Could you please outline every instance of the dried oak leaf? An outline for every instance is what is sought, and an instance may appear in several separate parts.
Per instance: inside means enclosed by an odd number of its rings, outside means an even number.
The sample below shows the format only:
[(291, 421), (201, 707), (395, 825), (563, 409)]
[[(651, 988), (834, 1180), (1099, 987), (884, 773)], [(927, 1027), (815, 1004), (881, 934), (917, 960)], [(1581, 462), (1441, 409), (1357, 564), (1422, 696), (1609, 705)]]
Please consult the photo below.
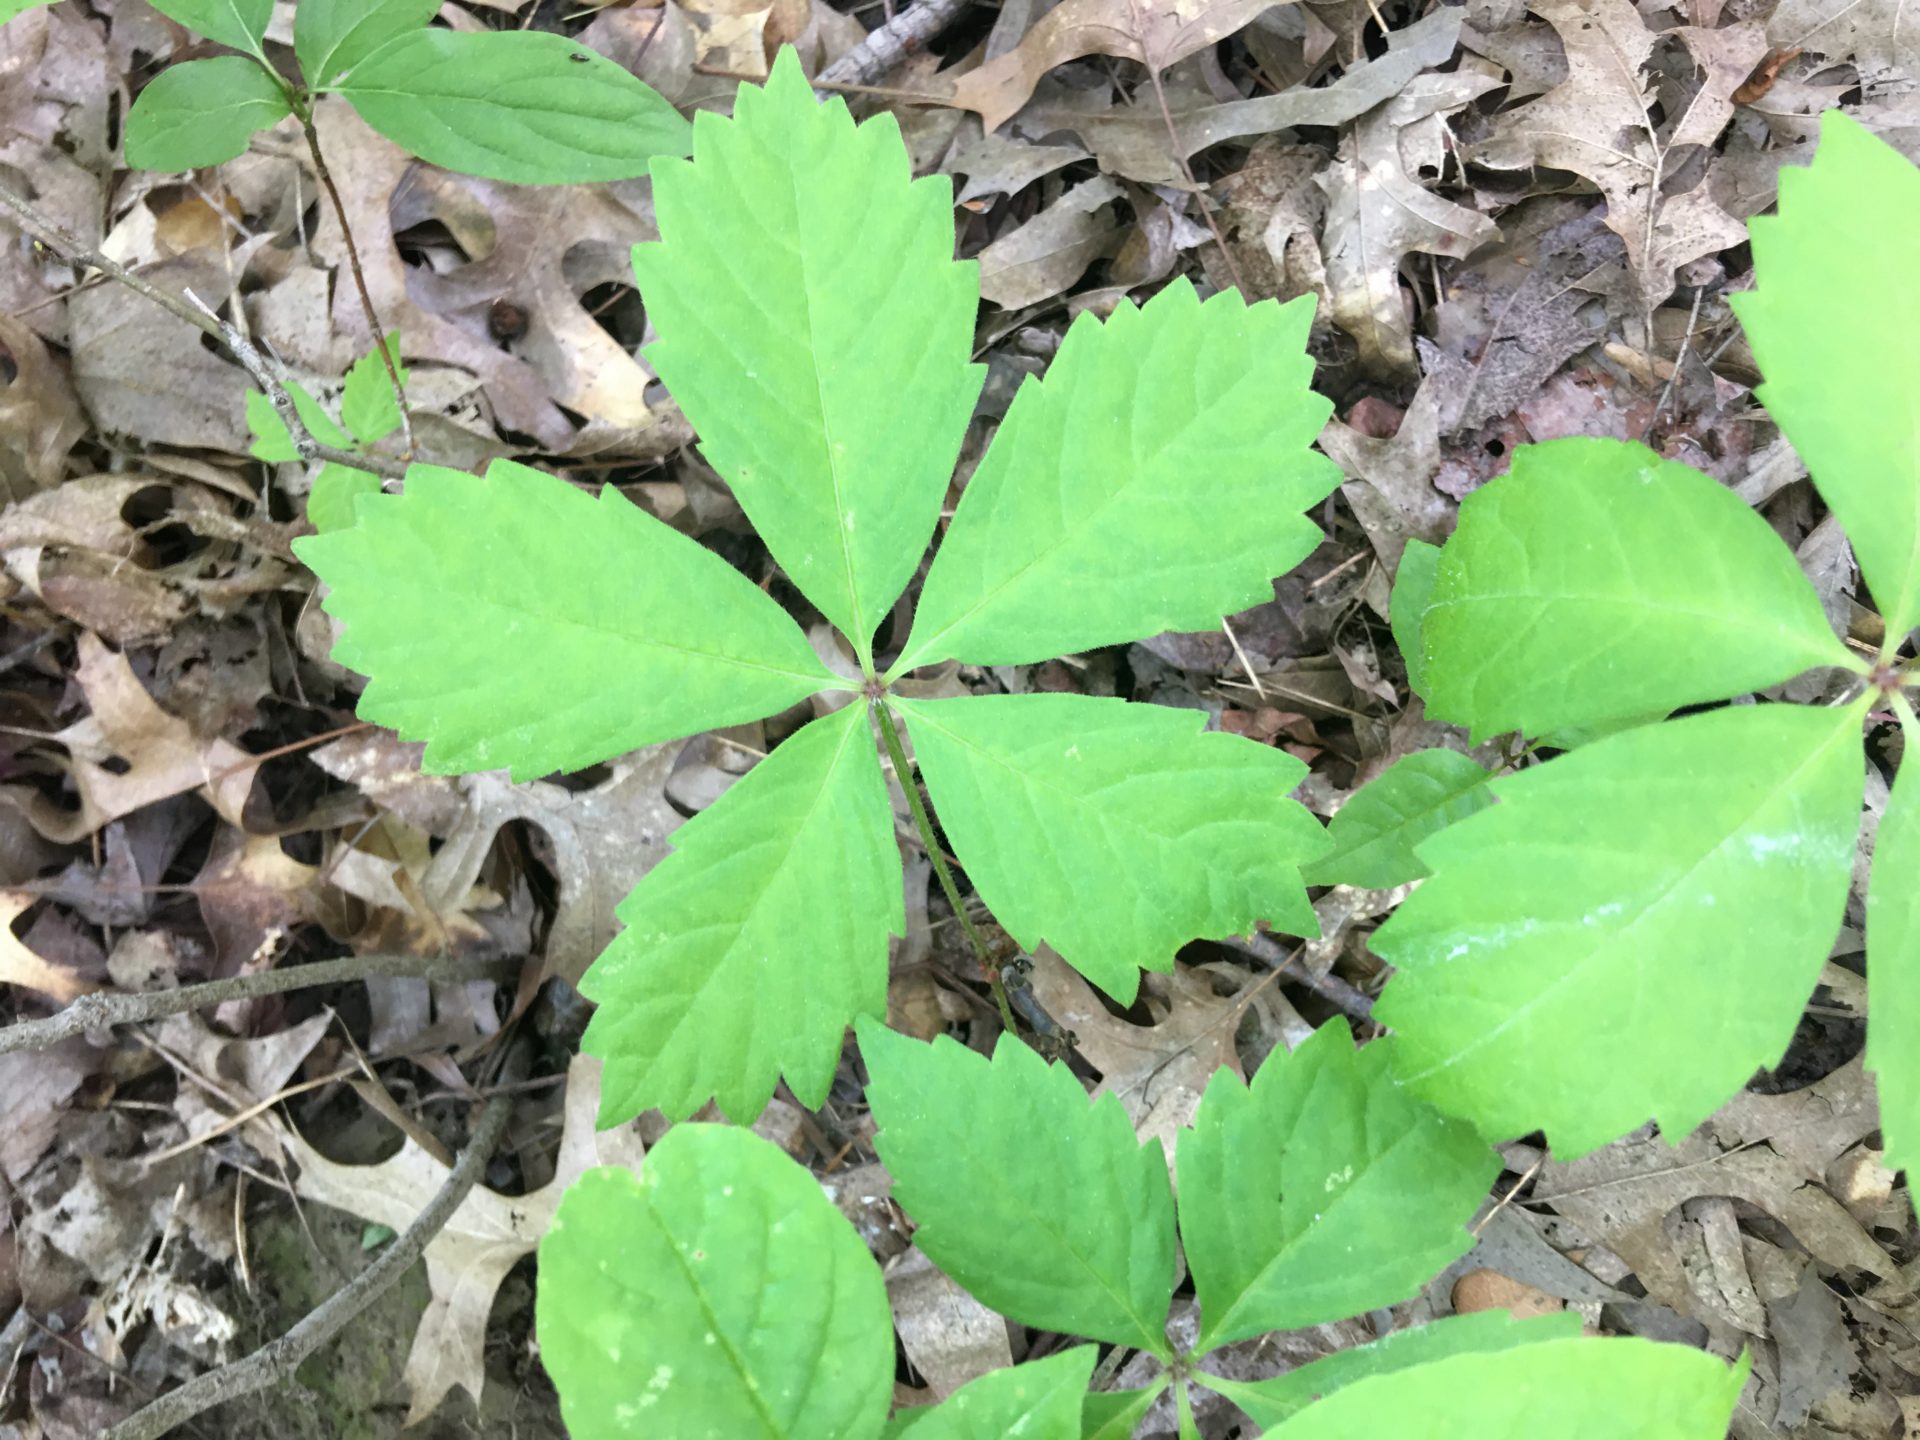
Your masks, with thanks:
[[(569, 1185), (586, 1169), (599, 1165), (640, 1166), (644, 1149), (638, 1120), (603, 1132), (595, 1129), (600, 1087), (600, 1064), (588, 1056), (575, 1056), (568, 1070), (563, 1131), (552, 1180), (527, 1195), (508, 1197), (480, 1185), (471, 1191), (426, 1249), (430, 1299), (409, 1354), (404, 1377), (410, 1400), (408, 1426), (425, 1419), (456, 1384), (479, 1401), (485, 1378), (484, 1351), (488, 1320), (496, 1289), (517, 1262), (536, 1248)], [(285, 1146), (301, 1168), (295, 1187), (302, 1196), (399, 1231), (404, 1230), (442, 1185), (450, 1169), (409, 1139), (393, 1158), (374, 1166), (339, 1165), (325, 1158), (298, 1136), (288, 1135)]]
[(1120, 184), (1104, 174), (1077, 185), (1023, 225), (997, 238), (979, 253), (981, 297), (1011, 311), (1061, 294), (1114, 244), (1122, 228), (1110, 218), (1108, 206), (1124, 196)]
[(1834, 59), (1851, 58), (1872, 71), (1890, 70), (1903, 73), (1908, 82), (1920, 80), (1920, 25), (1908, 0), (1782, 0), (1766, 22), (1768, 37), (1775, 46), (1810, 50)]
[[(1746, 23), (1715, 30), (1684, 26), (1656, 35), (1628, 0), (1531, 0), (1531, 7), (1559, 32), (1566, 51), (1569, 77), (1544, 95), (1498, 117), (1490, 137), (1471, 149), (1469, 160), (1492, 169), (1518, 170), (1541, 166), (1573, 172), (1592, 182), (1608, 200), (1607, 224), (1626, 242), (1629, 264), (1644, 306), (1657, 306), (1672, 293), (1676, 267), (1744, 242), (1746, 229), (1716, 203), (1703, 183), (1673, 195), (1666, 192), (1682, 148), (1713, 144), (1734, 113), (1732, 96), (1767, 50), (1767, 39), (1758, 24)], [(1670, 36), (1680, 39), (1701, 73), (1697, 88), (1669, 119), (1655, 120), (1654, 78), (1648, 69), (1656, 48)]]
[(1100, 54), (1140, 61), (1158, 72), (1242, 29), (1275, 0), (1064, 0), (1029, 31), (1018, 46), (957, 80), (952, 103), (980, 114), (986, 131), (995, 130), (1024, 106), (1042, 77), (1054, 67), (1085, 55)]
[(88, 427), (72, 388), (40, 338), (23, 324), (0, 313), (0, 506), (12, 505), (61, 483), (70, 451), (86, 433)]

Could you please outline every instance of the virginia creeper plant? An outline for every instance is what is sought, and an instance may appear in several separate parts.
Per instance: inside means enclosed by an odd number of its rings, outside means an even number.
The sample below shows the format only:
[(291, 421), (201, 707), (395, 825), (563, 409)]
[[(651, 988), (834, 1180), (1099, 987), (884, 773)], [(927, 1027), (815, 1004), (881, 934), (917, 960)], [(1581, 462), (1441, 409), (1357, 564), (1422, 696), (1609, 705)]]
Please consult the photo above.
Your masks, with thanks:
[[(290, 379), (283, 383), (302, 425), (315, 440), (341, 450), (368, 453), (373, 445), (401, 428), (402, 419), (396, 389), (403, 390), (409, 372), (400, 358), (400, 336), (396, 333), (382, 338), (386, 363), (377, 348), (355, 362), (345, 375), (336, 419), (303, 385)], [(356, 497), (381, 491), (379, 476), (342, 463), (328, 462), (312, 477), (307, 506), (308, 519), (320, 534), (352, 526)], [(255, 438), (249, 453), (270, 464), (300, 459), (296, 442), (266, 394), (252, 389), (246, 395), (246, 418)], [(389, 384), (385, 363), (393, 365), (393, 384)]]
[[(1546, 1433), (1606, 1440), (1721, 1440), (1745, 1373), (1695, 1349), (1636, 1340), (1584, 1340), (1571, 1313), (1518, 1323), (1501, 1313), (1444, 1319), (1255, 1383), (1210, 1374), (1202, 1359), (1233, 1340), (1339, 1320), (1406, 1299), (1472, 1244), (1467, 1225), (1500, 1166), (1470, 1126), (1443, 1117), (1389, 1078), (1384, 1045), (1356, 1050), (1344, 1024), (1325, 1027), (1293, 1053), (1275, 1052), (1249, 1083), (1217, 1071), (1178, 1146), (1179, 1209), (1159, 1141), (1140, 1142), (1116, 1097), (1089, 1098), (1073, 1072), (1004, 1035), (991, 1060), (942, 1037), (930, 1047), (863, 1020), (859, 1032), (881, 1153), (924, 1253), (989, 1307), (1026, 1325), (1157, 1356), (1165, 1372), (1138, 1391), (1087, 1393), (1096, 1350), (1089, 1344), (982, 1377), (931, 1409), (907, 1410), (887, 1424), (896, 1362), (884, 1284), (865, 1245), (808, 1174), (772, 1145), (738, 1129), (680, 1125), (650, 1153), (639, 1176), (617, 1168), (590, 1172), (569, 1192), (541, 1246), (537, 1325), (543, 1355), (574, 1436), (747, 1434), (795, 1440), (1002, 1440), (1123, 1440), (1169, 1388), (1188, 1434), (1191, 1384), (1225, 1394), (1266, 1433), (1295, 1440), (1352, 1440), (1408, 1430), (1439, 1440), (1519, 1440)], [(1182, 1249), (1201, 1315), (1195, 1344), (1177, 1348), (1166, 1334)]]
[[(1533, 768), (1482, 785), (1462, 758), (1401, 761), (1355, 835), (1397, 851), (1365, 884), (1435, 872), (1376, 934), (1373, 948), (1397, 967), (1376, 1014), (1396, 1032), (1397, 1074), (1434, 1103), (1500, 1138), (1542, 1129), (1562, 1157), (1590, 1151), (1652, 1118), (1677, 1140), (1783, 1053), (1842, 921), (1861, 823), (1864, 723), (1897, 716), (1908, 747), (1879, 827), (1866, 903), (1870, 1029), (1866, 1063), (1876, 1072), (1889, 1165), (1920, 1169), (1920, 777), (1911, 689), (1920, 679), (1903, 645), (1920, 619), (1920, 300), (1894, 237), (1920, 232), (1920, 171), (1851, 119), (1829, 110), (1813, 164), (1782, 171), (1779, 214), (1751, 224), (1756, 288), (1732, 298), (1765, 380), (1758, 394), (1808, 467), (1817, 490), (1845, 527), (1886, 636), (1869, 658), (1841, 643), (1787, 546), (1761, 517), (1713, 479), (1626, 442), (1568, 439), (1517, 451), (1511, 472), (1470, 496), (1443, 551), (1411, 551), (1393, 607), (1427, 711), (1484, 737), (1514, 730), (1568, 752)], [(1836, 704), (1740, 703), (1663, 720), (1672, 711), (1741, 697), (1825, 666), (1852, 672), (1850, 691)], [(1355, 865), (1351, 843), (1321, 866)]]
[(310, 121), (314, 99), (326, 94), (342, 95), (368, 125), (414, 155), (464, 173), (526, 184), (579, 183), (637, 177), (655, 154), (686, 154), (688, 124), (664, 98), (612, 61), (557, 34), (533, 31), (465, 32), (429, 27), (439, 0), (297, 0), (292, 40), (301, 78), (291, 81), (269, 60), (264, 44), (274, 0), (162, 0), (154, 7), (182, 25), (238, 53), (172, 65), (148, 83), (127, 115), (124, 150), (130, 166), (177, 172), (221, 163), (243, 153), (252, 135), (291, 115)]
[(426, 743), (425, 767), (440, 773), (507, 767), (517, 779), (583, 767), (636, 747), (763, 717), (810, 700), (822, 711), (692, 822), (618, 911), (625, 927), (581, 987), (599, 1006), (583, 1044), (605, 1062), (602, 1117), (610, 1123), (652, 1107), (683, 1118), (714, 1097), (732, 1118), (752, 1119), (782, 1076), (805, 1105), (824, 1101), (850, 1020), (884, 1013), (888, 936), (903, 931), (903, 883), (892, 809), (869, 722), (875, 721), (935, 856), (898, 727), (904, 719), (947, 840), (983, 900), (1023, 947), (1045, 942), (1122, 1004), (1189, 939), (1243, 933), (1264, 917), (1290, 933), (1315, 932), (1298, 867), (1326, 847), (1320, 825), (1289, 796), (1305, 767), (1281, 751), (1203, 729), (1202, 713), (1062, 694), (905, 699), (894, 688), (916, 666), (947, 660), (1014, 665), (1172, 629), (1201, 629), (1271, 594), (1270, 580), (1312, 551), (1320, 534), (1302, 515), (1339, 477), (1310, 447), (1330, 408), (1308, 389), (1310, 301), (1248, 306), (1235, 291), (1202, 300), (1182, 281), (1140, 307), (1075, 321), (1045, 379), (1022, 388), (969, 483), (927, 575), (910, 633), (883, 672), (873, 645), (932, 535), (983, 376), (970, 361), (978, 268), (953, 260), (952, 189), (944, 176), (913, 181), (896, 123), (883, 115), (856, 128), (841, 101), (819, 106), (790, 50), (763, 89), (743, 88), (733, 118), (698, 117), (692, 162), (662, 158), (651, 171), (662, 241), (635, 248), (635, 272), (659, 339), (647, 353), (784, 573), (847, 639), (861, 678), (828, 670), (792, 617), (735, 569), (607, 488), (595, 498), (554, 477), (503, 461), (482, 477), (415, 465), (400, 496), (360, 495), (354, 525), (300, 542), (342, 627), (335, 658), (370, 677), (359, 714)]

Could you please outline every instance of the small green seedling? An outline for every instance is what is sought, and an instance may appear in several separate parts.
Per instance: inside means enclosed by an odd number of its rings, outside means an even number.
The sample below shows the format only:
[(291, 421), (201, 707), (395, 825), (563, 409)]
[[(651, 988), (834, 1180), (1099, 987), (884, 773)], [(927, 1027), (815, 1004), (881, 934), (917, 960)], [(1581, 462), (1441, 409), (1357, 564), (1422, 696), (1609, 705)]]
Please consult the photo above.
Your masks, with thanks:
[(653, 1106), (683, 1118), (714, 1096), (729, 1116), (752, 1119), (782, 1076), (805, 1105), (824, 1101), (852, 1018), (885, 1013), (888, 936), (904, 931), (900, 852), (869, 716), (907, 778), (896, 718), (905, 718), (948, 843), (1003, 926), (1028, 950), (1044, 941), (1122, 1004), (1189, 939), (1245, 933), (1263, 918), (1292, 933), (1317, 933), (1298, 867), (1326, 848), (1324, 830), (1289, 795), (1305, 768), (1283, 752), (1203, 728), (1202, 713), (1068, 695), (903, 699), (894, 685), (924, 663), (1019, 664), (1173, 629), (1202, 629), (1261, 599), (1321, 538), (1300, 511), (1330, 492), (1338, 471), (1309, 448), (1330, 408), (1308, 389), (1310, 300), (1283, 306), (1170, 286), (1145, 306), (1073, 323), (1045, 380), (1023, 386), (965, 492), (930, 570), (901, 655), (881, 674), (872, 647), (932, 534), (983, 377), (971, 358), (978, 267), (956, 261), (948, 179), (913, 180), (895, 121), (884, 115), (856, 128), (839, 100), (820, 106), (790, 50), (764, 89), (743, 88), (734, 118), (698, 116), (694, 161), (662, 160), (652, 170), (662, 243), (635, 248), (635, 273), (660, 340), (647, 352), (781, 568), (851, 646), (861, 678), (828, 670), (788, 612), (722, 560), (605, 487), (596, 499), (552, 476), (500, 462), (483, 477), (414, 465), (402, 496), (361, 496), (354, 527), (299, 542), (342, 628), (335, 658), (371, 677), (358, 713), (421, 740), (434, 773), (507, 767), (519, 780), (586, 766), (636, 747), (773, 714), (813, 697), (825, 709), (674, 836), (675, 849), (619, 908), (624, 928), (581, 987), (600, 1006), (583, 1044), (605, 1061), (602, 1117), (608, 1124)]
[[(1518, 451), (1511, 473), (1471, 495), (1430, 579), (1431, 551), (1409, 556), (1407, 623), (1429, 714), (1468, 726), (1476, 738), (1513, 730), (1571, 747), (1570, 731), (1618, 730), (1490, 786), (1499, 803), (1433, 833), (1417, 854), (1436, 873), (1375, 936), (1374, 949), (1398, 967), (1377, 1012), (1395, 1031), (1399, 1075), (1435, 1103), (1499, 1138), (1544, 1129), (1559, 1155), (1583, 1154), (1654, 1117), (1668, 1136), (1682, 1137), (1785, 1050), (1843, 918), (1860, 823), (1863, 783), (1862, 724), (1878, 706), (1898, 716), (1909, 748), (1880, 824), (1867, 902), (1869, 1066), (1877, 1072), (1889, 1165), (1920, 1168), (1920, 768), (1910, 755), (1920, 731), (1906, 690), (1920, 681), (1902, 646), (1920, 618), (1920, 297), (1897, 237), (1920, 233), (1920, 171), (1852, 120), (1829, 111), (1812, 166), (1782, 171), (1780, 215), (1752, 223), (1757, 290), (1733, 297), (1766, 381), (1759, 393), (1847, 532), (1885, 624), (1885, 642), (1871, 661), (1853, 654), (1836, 636), (1787, 545), (1734, 494), (1704, 475), (1625, 442), (1569, 439)], [(1673, 710), (1730, 699), (1824, 666), (1856, 672), (1853, 698), (1827, 708), (1758, 702), (1663, 720)]]
[[(1274, 1054), (1250, 1083), (1218, 1071), (1178, 1144), (1178, 1213), (1161, 1144), (1140, 1143), (1115, 1096), (1091, 1101), (1073, 1074), (1005, 1036), (991, 1061), (944, 1038), (928, 1046), (862, 1022), (879, 1148), (924, 1253), (987, 1306), (1027, 1325), (1157, 1356), (1165, 1373), (1141, 1390), (1088, 1393), (1092, 1345), (984, 1376), (936, 1407), (887, 1420), (895, 1351), (884, 1286), (863, 1242), (803, 1168), (751, 1133), (700, 1124), (676, 1127), (648, 1157), (640, 1176), (615, 1168), (589, 1172), (567, 1195), (541, 1247), (537, 1334), (573, 1435), (766, 1436), (792, 1440), (1003, 1440), (1123, 1440), (1165, 1391), (1190, 1426), (1191, 1384), (1224, 1394), (1267, 1433), (1291, 1440), (1358, 1440), (1417, 1427), (1425, 1440), (1508, 1440), (1577, 1433), (1588, 1440), (1721, 1440), (1745, 1373), (1695, 1349), (1635, 1340), (1582, 1340), (1574, 1314), (1517, 1322), (1499, 1313), (1442, 1320), (1256, 1383), (1210, 1374), (1202, 1358), (1233, 1340), (1340, 1320), (1406, 1299), (1472, 1244), (1467, 1227), (1499, 1165), (1469, 1126), (1444, 1118), (1388, 1078), (1384, 1046), (1356, 1050), (1343, 1025), (1324, 1028), (1292, 1054)], [(1201, 1315), (1195, 1344), (1176, 1348), (1166, 1330), (1182, 1247)]]
[[(373, 445), (401, 428), (401, 412), (378, 347), (351, 365), (344, 381), (337, 420), (305, 387), (290, 379), (284, 386), (302, 424), (314, 440), (337, 449), (369, 454)], [(308, 498), (308, 519), (320, 534), (351, 526), (357, 496), (381, 492), (379, 476), (338, 462), (327, 462), (313, 478)], [(300, 453), (287, 426), (264, 393), (250, 390), (246, 398), (246, 418), (255, 438), (249, 453), (269, 463), (297, 461)], [(393, 377), (403, 388), (409, 375), (400, 357), (400, 336), (395, 332), (381, 342), (394, 367)]]
[(292, 115), (310, 124), (313, 100), (329, 92), (343, 96), (369, 126), (417, 156), (462, 173), (527, 184), (585, 183), (642, 175), (654, 155), (687, 153), (688, 124), (660, 94), (605, 57), (558, 34), (531, 31), (465, 32), (429, 27), (440, 0), (299, 0), (294, 13), (294, 51), (303, 80), (291, 82), (269, 61), (264, 47), (274, 0), (157, 0), (156, 9), (193, 31), (239, 52), (170, 66), (144, 88), (127, 116), (125, 150), (128, 164), (149, 170), (180, 171), (222, 163), (244, 152), (252, 135)]

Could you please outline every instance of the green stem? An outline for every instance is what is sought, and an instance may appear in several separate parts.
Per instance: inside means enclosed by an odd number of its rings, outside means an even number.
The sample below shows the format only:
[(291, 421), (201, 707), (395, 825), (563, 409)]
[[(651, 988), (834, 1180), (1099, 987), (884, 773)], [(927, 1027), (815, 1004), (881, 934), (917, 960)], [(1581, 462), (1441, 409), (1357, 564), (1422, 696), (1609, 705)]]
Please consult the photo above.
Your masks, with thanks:
[(909, 807), (925, 851), (949, 903), (972, 946), (1008, 1033), (1019, 1034), (1001, 978), (1000, 969), (986, 942), (969, 915), (950, 867), (936, 838), (931, 818), (921, 797), (890, 711), (883, 698), (870, 701), (870, 709), (876, 718), (884, 744)]

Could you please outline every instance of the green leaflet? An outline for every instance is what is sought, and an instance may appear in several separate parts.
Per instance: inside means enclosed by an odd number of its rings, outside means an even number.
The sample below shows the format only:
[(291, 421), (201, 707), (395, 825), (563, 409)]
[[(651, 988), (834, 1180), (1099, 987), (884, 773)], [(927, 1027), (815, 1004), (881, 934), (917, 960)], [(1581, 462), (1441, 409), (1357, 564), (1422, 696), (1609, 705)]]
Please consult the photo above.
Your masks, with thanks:
[(1213, 629), (1223, 616), (1271, 598), (1270, 580), (1305, 559), (1322, 537), (1301, 512), (1328, 494), (1341, 477), (1336, 466), (1309, 448), (1330, 413), (1329, 403), (1308, 390), (1314, 366), (1303, 350), (1313, 302), (1247, 305), (1236, 290), (1201, 301), (1183, 277), (1138, 309), (1124, 301), (1104, 324), (1088, 313), (1074, 321), (1044, 379), (1023, 385), (965, 493), (926, 580), (911, 636), (893, 673), (949, 657), (980, 664), (1017, 664), (1170, 630)]
[(1888, 238), (1920, 234), (1920, 170), (1854, 120), (1834, 109), (1822, 119), (1821, 139), (1811, 167), (1781, 170), (1779, 215), (1753, 221), (1750, 228), (1757, 289), (1732, 298), (1765, 380), (1757, 394), (1806, 463), (1821, 494), (1844, 525), (1893, 645), (1920, 621), (1920, 403), (1914, 386), (1920, 374), (1920, 294), (1902, 263), (1907, 247)]
[(1094, 1346), (1080, 1346), (1039, 1361), (993, 1371), (970, 1382), (936, 1406), (907, 1412), (886, 1433), (889, 1440), (903, 1436), (924, 1440), (1081, 1440), (1081, 1410), (1098, 1352)]
[[(299, 454), (288, 428), (264, 392), (249, 390), (246, 395), (245, 414), (255, 438), (249, 450), (256, 458), (272, 463), (298, 461)], [(316, 399), (298, 382), (288, 380), (284, 386), (298, 416), (310, 435), (320, 443), (342, 449), (355, 448), (355, 438), (332, 419)]]
[(187, 28), (230, 47), (257, 55), (273, 12), (273, 0), (159, 0), (153, 7)]
[(1296, 868), (1328, 845), (1322, 827), (1287, 794), (1305, 775), (1305, 766), (1282, 751), (1230, 735), (1202, 733), (1203, 713), (1070, 694), (889, 701), (908, 718), (916, 755), (941, 822), (970, 878), (1001, 924), (1029, 952), (1043, 941), (1124, 1005), (1136, 995), (1140, 968), (1169, 972), (1175, 949), (1191, 940), (1247, 933), (1263, 917), (1288, 934), (1319, 933)]
[(1361, 1380), (1430, 1363), (1456, 1354), (1499, 1351), (1534, 1343), (1579, 1337), (1582, 1323), (1578, 1313), (1568, 1312), (1520, 1321), (1498, 1310), (1447, 1318), (1412, 1329), (1392, 1332), (1371, 1344), (1337, 1352), (1270, 1379), (1252, 1382), (1230, 1380), (1200, 1371), (1193, 1378), (1233, 1401), (1257, 1426), (1277, 1426), (1320, 1398)]
[(1730, 1366), (1699, 1349), (1632, 1338), (1590, 1339), (1576, 1338), (1452, 1356), (1426, 1365), (1379, 1374), (1339, 1389), (1266, 1434), (1273, 1440), (1378, 1440), (1381, 1435), (1401, 1433), (1416, 1415), (1420, 1440), (1680, 1440), (1723, 1440), (1749, 1365)]
[(356, 506), (361, 495), (379, 495), (383, 489), (380, 478), (373, 474), (336, 463), (330, 463), (323, 466), (313, 480), (307, 507), (308, 519), (318, 533), (324, 534), (349, 528), (354, 524)]
[(1392, 634), (1406, 664), (1410, 688), (1423, 698), (1426, 692), (1423, 620), (1437, 578), (1441, 549), (1422, 540), (1409, 539), (1406, 543), (1390, 594), (1390, 625)]
[(517, 781), (583, 767), (642, 745), (764, 716), (819, 690), (846, 686), (824, 669), (790, 616), (724, 561), (637, 508), (609, 485), (596, 500), (554, 476), (497, 460), (483, 478), (430, 466), (411, 466), (404, 496), (362, 499), (354, 529), (295, 541), (299, 557), (332, 588), (323, 606), (343, 624), (335, 660), (372, 677), (358, 708), (362, 718), (428, 744), (423, 768), (439, 774), (508, 767)]
[(794, 53), (783, 49), (765, 89), (741, 88), (732, 121), (704, 111), (696, 121), (694, 163), (662, 160), (652, 170), (662, 243), (634, 248), (635, 276), (661, 338), (646, 354), (700, 435), (702, 453), (724, 478), (790, 578), (868, 658), (872, 634), (912, 575), (931, 534), (985, 370), (968, 362), (977, 303), (977, 266), (954, 263), (951, 185), (944, 176), (913, 181), (894, 117), (884, 114), (855, 129), (841, 100), (818, 106)]
[(1920, 752), (1909, 744), (1877, 832), (1867, 898), (1869, 1025), (1865, 1063), (1875, 1072), (1888, 1166), (1908, 1171), (1910, 1182), (1920, 1179), (1920, 1023)]
[(1357, 1051), (1343, 1021), (1323, 1027), (1291, 1054), (1276, 1050), (1247, 1086), (1227, 1069), (1214, 1073), (1190, 1129), (1179, 1136), (1180, 1226), (1202, 1318), (1196, 1353), (1267, 1331), (1301, 1329), (1402, 1301), (1472, 1246), (1466, 1227), (1499, 1169), (1498, 1159), (1468, 1125), (1444, 1118), (1390, 1080), (1385, 1045)]
[(173, 65), (160, 73), (141, 92), (127, 116), (124, 153), (129, 166), (156, 171), (183, 171), (222, 163), (244, 153), (252, 135), (292, 113), (287, 95), (276, 79), (251, 58), (234, 54)]
[(1510, 471), (1463, 501), (1458, 529), (1442, 552), (1432, 598), (1422, 617), (1428, 714), (1470, 727), (1476, 740), (1514, 729), (1530, 734), (1648, 714), (1740, 694), (1788, 679), (1813, 666), (1854, 664), (1832, 631), (1792, 553), (1761, 517), (1715, 480), (1636, 445), (1607, 440), (1571, 439), (1518, 449)]
[(438, 12), (440, 0), (299, 0), (294, 17), (294, 44), (302, 75), (309, 87), (327, 86), (341, 73), (394, 39), (425, 26)]
[(1080, 1440), (1130, 1440), (1137, 1425), (1169, 1383), (1164, 1373), (1158, 1380), (1139, 1390), (1112, 1392), (1088, 1392), (1083, 1401)]
[(424, 28), (401, 35), (359, 61), (335, 86), (370, 126), (420, 158), (462, 173), (521, 184), (573, 184), (629, 178), (643, 174), (654, 156), (685, 154), (689, 129), (683, 118), (656, 92), (608, 58), (560, 35), (536, 31), (467, 33)]
[(807, 1171), (751, 1132), (708, 1124), (672, 1128), (647, 1156), (641, 1176), (619, 1167), (590, 1170), (568, 1190), (540, 1246), (536, 1321), (542, 1361), (556, 1383), (567, 1427), (577, 1437), (717, 1435), (784, 1440), (861, 1440), (878, 1434), (892, 1396), (892, 1329), (884, 1282), (863, 1241)]
[(391, 381), (379, 352), (384, 347), (392, 357), (400, 384), (404, 387), (409, 378), (407, 368), (400, 360), (398, 332), (388, 334), (375, 348), (354, 362), (347, 372), (341, 399), (341, 422), (363, 444), (379, 440), (399, 429), (402, 419)]
[(1328, 827), (1333, 852), (1301, 868), (1304, 880), (1313, 885), (1345, 884), (1384, 889), (1424, 877), (1432, 872), (1414, 853), (1417, 845), (1442, 829), (1493, 802), (1486, 785), (1489, 773), (1469, 756), (1436, 747), (1406, 755), (1351, 797), (1335, 814)]
[[(1859, 820), (1864, 768), (1858, 732), (1865, 701), (1843, 710), (1780, 705), (1732, 707), (1624, 732), (1491, 784), (1499, 803), (1437, 834), (1419, 852), (1436, 873), (1374, 934), (1372, 949), (1397, 967), (1376, 1012), (1395, 1032), (1396, 1072), (1445, 1111), (1470, 1119), (1496, 1140), (1544, 1128), (1557, 1158), (1574, 1158), (1656, 1118), (1667, 1135), (1684, 1135), (1785, 1049), (1842, 917)], [(1623, 1044), (1637, 1057), (1630, 1067), (1618, 1063)]]
[(867, 1098), (881, 1129), (875, 1145), (895, 1179), (895, 1196), (919, 1225), (915, 1241), (934, 1262), (989, 1307), (1028, 1325), (1142, 1348), (1171, 1360), (1164, 1331), (1175, 1273), (1173, 1201), (1164, 1154), (1157, 1144), (1140, 1144), (1119, 1101), (1110, 1094), (1090, 1103), (1081, 1083), (1065, 1065), (1050, 1065), (1015, 1037), (1003, 1035), (991, 1062), (943, 1036), (927, 1047), (868, 1020), (857, 1026), (862, 1055), (870, 1071)]
[(713, 1097), (727, 1115), (745, 1124), (760, 1114), (781, 1075), (806, 1107), (823, 1104), (837, 1066), (844, 1028), (856, 1015), (885, 1013), (888, 936), (905, 934), (903, 880), (889, 802), (863, 704), (853, 704), (802, 729), (673, 836), (674, 852), (647, 874), (615, 913), (626, 928), (588, 970), (580, 991), (601, 1006), (587, 1029), (581, 1048), (605, 1060), (600, 1123), (609, 1126), (655, 1106), (677, 1120)]

